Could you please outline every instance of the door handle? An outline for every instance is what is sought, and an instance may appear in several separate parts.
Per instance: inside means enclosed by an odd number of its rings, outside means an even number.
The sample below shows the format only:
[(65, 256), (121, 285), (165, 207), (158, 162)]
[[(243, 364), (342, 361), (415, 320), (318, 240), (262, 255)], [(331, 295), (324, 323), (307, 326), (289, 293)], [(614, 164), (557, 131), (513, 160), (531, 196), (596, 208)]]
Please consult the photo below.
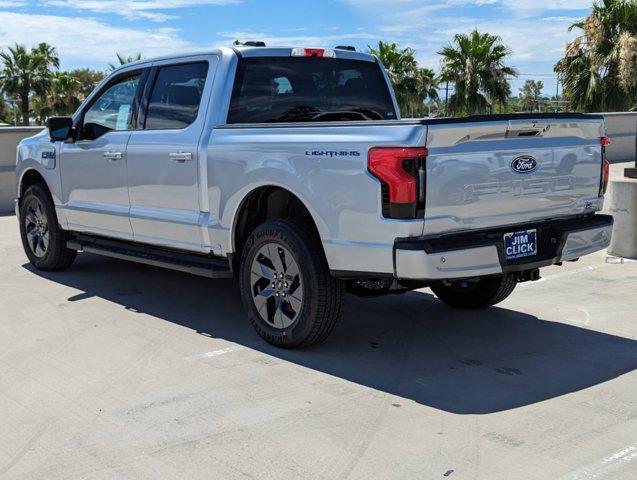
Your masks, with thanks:
[(105, 152), (104, 152), (103, 156), (104, 158), (109, 160), (114, 161), (120, 160), (124, 158), (124, 156), (123, 152), (109, 151)]
[(192, 161), (193, 157), (193, 154), (189, 152), (174, 152), (176, 153), (171, 153), (169, 154), (169, 158), (173, 161), (181, 163), (183, 163), (187, 161)]

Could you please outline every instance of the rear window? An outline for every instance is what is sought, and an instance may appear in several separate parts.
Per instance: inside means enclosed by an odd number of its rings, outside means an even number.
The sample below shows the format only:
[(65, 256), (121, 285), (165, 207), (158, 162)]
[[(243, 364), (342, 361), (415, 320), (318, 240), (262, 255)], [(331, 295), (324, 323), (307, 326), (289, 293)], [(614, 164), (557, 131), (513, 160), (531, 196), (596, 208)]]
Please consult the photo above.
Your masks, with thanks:
[(396, 114), (388, 87), (379, 65), (373, 62), (327, 58), (297, 57), (259, 57), (241, 59), (238, 68), (227, 123), (253, 123), (364, 120), (375, 120), (396, 119)]

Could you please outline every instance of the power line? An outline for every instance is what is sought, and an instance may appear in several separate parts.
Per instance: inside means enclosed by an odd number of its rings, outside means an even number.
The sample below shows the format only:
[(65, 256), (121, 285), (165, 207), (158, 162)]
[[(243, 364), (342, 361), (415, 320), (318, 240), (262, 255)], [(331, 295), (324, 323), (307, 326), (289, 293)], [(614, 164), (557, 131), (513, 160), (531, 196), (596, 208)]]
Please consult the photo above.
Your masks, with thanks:
[(538, 73), (534, 74), (526, 73), (518, 73), (517, 76), (536, 77), (556, 77), (557, 75), (557, 73)]

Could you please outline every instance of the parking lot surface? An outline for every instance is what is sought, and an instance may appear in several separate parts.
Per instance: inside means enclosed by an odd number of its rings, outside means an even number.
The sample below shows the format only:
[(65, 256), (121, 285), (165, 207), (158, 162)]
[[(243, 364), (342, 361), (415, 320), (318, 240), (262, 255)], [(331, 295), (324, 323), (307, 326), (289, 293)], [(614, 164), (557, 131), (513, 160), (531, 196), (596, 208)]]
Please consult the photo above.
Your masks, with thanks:
[(82, 253), (71, 270), (55, 273), (38, 272), (28, 264), (21, 247), (15, 217), (5, 216), (0, 221), (0, 478), (15, 479), (371, 479), (636, 479), (637, 469), (637, 264), (597, 254), (580, 261), (544, 270), (541, 282), (520, 285), (505, 303), (480, 313), (456, 311), (444, 306), (427, 290), (376, 299), (348, 298), (342, 324), (325, 344), (308, 350), (286, 351), (273, 348), (257, 338), (242, 311), (236, 281), (216, 281)]

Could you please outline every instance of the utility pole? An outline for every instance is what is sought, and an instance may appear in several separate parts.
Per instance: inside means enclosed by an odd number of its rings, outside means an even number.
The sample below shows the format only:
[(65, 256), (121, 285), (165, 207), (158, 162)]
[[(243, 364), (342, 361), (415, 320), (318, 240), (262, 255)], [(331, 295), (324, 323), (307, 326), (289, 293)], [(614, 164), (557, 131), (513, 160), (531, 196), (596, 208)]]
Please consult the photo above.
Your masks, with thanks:
[(448, 79), (446, 83), (445, 96), (445, 117), (447, 117), (449, 116), (448, 111), (448, 105), (449, 87), (449, 83)]
[(14, 126), (17, 126), (17, 118), (16, 107), (16, 103), (18, 100), (19, 99), (9, 98), (6, 100), (9, 102), (11, 102), (12, 106), (14, 122)]
[(556, 87), (555, 106), (555, 112), (556, 114), (559, 110), (559, 90), (560, 76), (558, 72), (556, 79)]

